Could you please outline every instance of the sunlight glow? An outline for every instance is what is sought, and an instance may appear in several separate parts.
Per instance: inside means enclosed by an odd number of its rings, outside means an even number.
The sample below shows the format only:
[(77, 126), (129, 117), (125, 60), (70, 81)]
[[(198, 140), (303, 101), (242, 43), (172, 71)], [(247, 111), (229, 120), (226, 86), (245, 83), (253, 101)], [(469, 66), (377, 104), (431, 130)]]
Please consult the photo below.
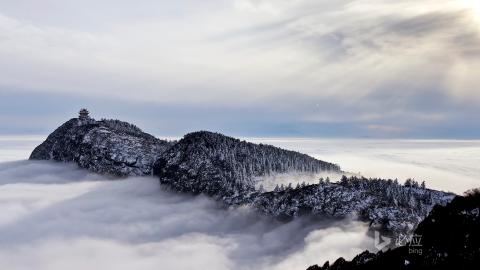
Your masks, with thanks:
[(461, 0), (460, 2), (462, 5), (464, 7), (472, 12), (472, 14), (476, 20), (480, 21), (480, 1), (478, 0)]

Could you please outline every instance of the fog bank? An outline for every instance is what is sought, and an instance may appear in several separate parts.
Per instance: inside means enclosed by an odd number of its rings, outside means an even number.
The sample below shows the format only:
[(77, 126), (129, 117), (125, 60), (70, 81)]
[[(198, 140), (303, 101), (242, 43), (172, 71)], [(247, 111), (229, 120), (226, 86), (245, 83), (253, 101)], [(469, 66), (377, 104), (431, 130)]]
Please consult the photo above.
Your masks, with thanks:
[(419, 181), (425, 181), (430, 188), (454, 192), (460, 194), (471, 188), (480, 187), (480, 141), (470, 140), (387, 140), (365, 139), (293, 139), (281, 138), (277, 139), (265, 138), (249, 139), (257, 143), (267, 143), (280, 147), (305, 153), (326, 161), (339, 164), (344, 171), (362, 175), (366, 177), (397, 178), (402, 182), (409, 177)]
[(367, 229), (364, 224), (352, 221), (332, 221), (301, 218), (289, 223), (283, 223), (258, 215), (248, 208), (224, 209), (217, 203), (206, 197), (175, 194), (163, 190), (155, 178), (132, 178), (114, 180), (79, 169), (72, 165), (50, 162), (28, 161), (0, 163), (0, 210), (2, 214), (0, 221), (0, 264), (7, 269), (125, 269), (304, 269), (309, 265), (334, 259), (340, 256), (352, 257), (361, 250), (372, 247), (373, 241), (365, 235)]

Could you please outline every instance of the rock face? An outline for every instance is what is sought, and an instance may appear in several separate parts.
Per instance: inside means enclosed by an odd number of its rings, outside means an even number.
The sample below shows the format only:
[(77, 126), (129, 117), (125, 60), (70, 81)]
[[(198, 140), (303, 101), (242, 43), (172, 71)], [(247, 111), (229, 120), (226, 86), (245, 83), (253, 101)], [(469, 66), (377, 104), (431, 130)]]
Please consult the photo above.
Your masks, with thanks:
[(178, 191), (207, 194), (213, 196), (228, 198), (254, 191), (254, 178), (275, 173), (300, 172), (308, 172), (315, 173), (323, 171), (331, 171), (340, 172), (339, 166), (315, 159), (307, 155), (292, 151), (285, 150), (269, 145), (255, 144), (243, 141), (217, 133), (202, 131), (188, 134), (159, 158), (154, 166), (154, 174), (160, 178), (160, 182)]
[(115, 120), (103, 120), (97, 121), (91, 118), (72, 118), (58, 128), (41, 144), (31, 153), (30, 159), (37, 160), (52, 160), (77, 163), (80, 167), (88, 169), (94, 172), (114, 175), (119, 176), (133, 176), (150, 175), (152, 171), (152, 166), (155, 161), (172, 143), (158, 139), (148, 134), (143, 132), (137, 127), (128, 123)]
[(480, 264), (480, 192), (477, 190), (464, 197), (458, 196), (445, 206), (436, 206), (425, 220), (420, 223), (415, 231), (417, 241), (410, 241), (407, 245), (376, 254), (366, 251), (355, 257), (352, 261), (348, 262), (341, 258), (331, 265), (327, 262), (322, 268), (317, 265), (309, 267), (308, 270), (325, 270), (382, 269), (477, 269)]

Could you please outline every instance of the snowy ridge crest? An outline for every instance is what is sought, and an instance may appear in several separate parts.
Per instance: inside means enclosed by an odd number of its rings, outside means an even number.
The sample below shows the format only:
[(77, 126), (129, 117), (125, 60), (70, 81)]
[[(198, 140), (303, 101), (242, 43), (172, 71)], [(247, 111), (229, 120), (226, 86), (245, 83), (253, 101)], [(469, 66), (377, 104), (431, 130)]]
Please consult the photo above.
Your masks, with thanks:
[(270, 192), (258, 192), (242, 198), (236, 198), (230, 203), (235, 204), (248, 204), (268, 215), (286, 219), (308, 214), (334, 218), (354, 217), (370, 223), (371, 229), (380, 230), (390, 235), (410, 234), (420, 221), (424, 219), (435, 205), (445, 205), (454, 198), (454, 194), (429, 189), (412, 180), (407, 180), (404, 185), (399, 184), (397, 180), (359, 177), (355, 176), (348, 177), (344, 176), (338, 183), (332, 183), (327, 180), (320, 179), (318, 184), (304, 185), (298, 185), (294, 188), (290, 185), (286, 187), (281, 186)]
[(164, 153), (154, 165), (154, 174), (158, 176), (162, 184), (167, 184), (174, 189), (184, 192), (203, 193), (213, 196), (228, 197), (255, 191), (255, 179), (260, 176), (265, 176), (276, 173), (297, 172), (303, 172), (316, 173), (324, 171), (340, 172), (340, 167), (334, 164), (315, 159), (307, 155), (278, 148), (270, 145), (256, 144), (244, 141), (213, 132), (201, 131), (188, 134), (181, 140)]

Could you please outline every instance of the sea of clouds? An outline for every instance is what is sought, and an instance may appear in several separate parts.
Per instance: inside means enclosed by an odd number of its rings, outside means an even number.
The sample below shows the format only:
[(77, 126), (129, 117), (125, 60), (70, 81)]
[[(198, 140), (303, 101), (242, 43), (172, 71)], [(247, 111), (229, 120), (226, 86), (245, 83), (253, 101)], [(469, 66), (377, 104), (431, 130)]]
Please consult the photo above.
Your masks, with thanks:
[[(157, 180), (152, 177), (116, 179), (91, 173), (74, 165), (53, 162), (18, 160), (27, 157), (32, 148), (41, 138), (4, 138), (0, 142), (0, 233), (0, 265), (6, 269), (74, 269), (280, 269), (304, 269), (313, 264), (322, 264), (326, 261), (342, 256), (348, 259), (365, 249), (372, 249), (373, 240), (366, 235), (367, 228), (365, 224), (349, 220), (333, 221), (302, 218), (286, 223), (260, 216), (248, 208), (226, 209), (207, 197), (176, 194), (162, 189)], [(346, 170), (358, 168), (362, 174), (404, 178), (407, 174), (420, 180), (426, 173), (433, 173), (427, 180), (430, 186), (443, 186), (449, 190), (462, 190), (479, 184), (472, 182), (479, 170), (473, 165), (479, 152), (478, 142), (397, 142), (293, 140), (269, 140), (273, 144), (304, 152), (339, 163)]]
[[(276, 146), (308, 154), (319, 159), (339, 164), (342, 170), (354, 174), (358, 174), (366, 177), (397, 178), (401, 183), (409, 177), (418, 181), (425, 181), (428, 187), (462, 194), (466, 190), (480, 186), (480, 141), (476, 140), (389, 140), (367, 139), (288, 139), (256, 138), (248, 140), (254, 142), (272, 144)], [(322, 174), (323, 177), (329, 176), (332, 180), (338, 180), (339, 175), (331, 174)], [(300, 181), (314, 182), (318, 180), (304, 176)], [(284, 182), (291, 182), (290, 178)], [(285, 179), (282, 175), (279, 179)]]
[(173, 269), (304, 269), (310, 265), (343, 256), (351, 257), (366, 248), (370, 248), (373, 242), (365, 234), (367, 229), (364, 224), (352, 221), (330, 221), (301, 218), (292, 222), (284, 223), (258, 215), (248, 208), (226, 210), (210, 198), (176, 194), (163, 190), (156, 179), (135, 177), (124, 179), (113, 179), (90, 173), (73, 165), (42, 161), (14, 161), (0, 163), (0, 252), (0, 265), (6, 269)]

